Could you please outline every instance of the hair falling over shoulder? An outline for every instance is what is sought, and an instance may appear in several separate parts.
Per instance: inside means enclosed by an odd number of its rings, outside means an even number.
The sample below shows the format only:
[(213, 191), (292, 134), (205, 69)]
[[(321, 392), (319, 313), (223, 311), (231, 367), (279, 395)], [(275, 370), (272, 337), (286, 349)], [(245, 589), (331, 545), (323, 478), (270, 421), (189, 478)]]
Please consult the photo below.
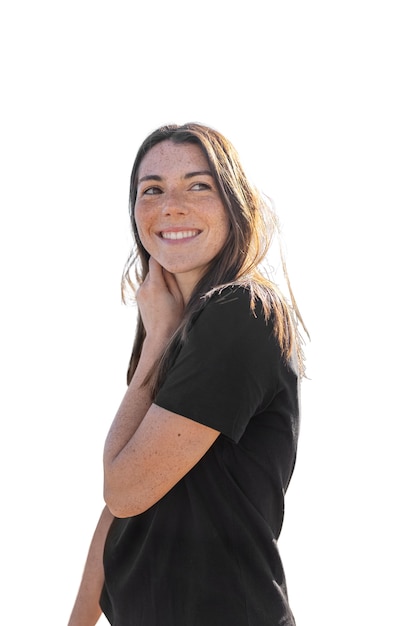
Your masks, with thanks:
[[(141, 243), (135, 221), (135, 210), (139, 165), (149, 150), (161, 141), (169, 140), (175, 143), (191, 143), (199, 146), (206, 156), (231, 224), (228, 238), (222, 250), (212, 261), (208, 269), (197, 285), (185, 309), (182, 322), (167, 347), (165, 352), (148, 377), (155, 395), (188, 332), (194, 318), (204, 306), (206, 299), (213, 293), (231, 284), (242, 285), (251, 290), (253, 308), (257, 299), (261, 301), (266, 319), (272, 318), (274, 329), (282, 351), (289, 361), (296, 355), (300, 379), (305, 375), (305, 361), (302, 347), (304, 342), (300, 328), (309, 336), (294, 297), (288, 275), (284, 256), (280, 245), (281, 265), (289, 297), (285, 297), (276, 284), (268, 278), (263, 268), (263, 263), (274, 238), (279, 232), (278, 220), (270, 203), (249, 181), (243, 170), (238, 154), (232, 144), (219, 132), (207, 126), (195, 123), (180, 125), (168, 125), (157, 129), (144, 140), (135, 158), (130, 180), (129, 212), (134, 244), (124, 269), (122, 280), (122, 295), (124, 303), (134, 294), (148, 273), (149, 255)], [(139, 360), (146, 331), (138, 314), (135, 337), (127, 375), (129, 385)]]

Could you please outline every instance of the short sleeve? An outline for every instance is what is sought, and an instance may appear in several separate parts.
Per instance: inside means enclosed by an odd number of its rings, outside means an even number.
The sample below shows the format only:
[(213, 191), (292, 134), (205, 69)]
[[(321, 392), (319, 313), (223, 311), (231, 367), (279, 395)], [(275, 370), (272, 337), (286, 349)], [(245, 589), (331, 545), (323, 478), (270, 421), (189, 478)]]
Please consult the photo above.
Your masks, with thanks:
[(267, 405), (278, 391), (281, 353), (270, 324), (266, 322), (260, 304), (256, 304), (255, 311), (251, 311), (249, 291), (242, 287), (233, 287), (213, 296), (208, 302), (194, 323), (187, 338), (155, 399), (157, 405), (215, 429), (237, 442), (242, 435), (250, 419)]

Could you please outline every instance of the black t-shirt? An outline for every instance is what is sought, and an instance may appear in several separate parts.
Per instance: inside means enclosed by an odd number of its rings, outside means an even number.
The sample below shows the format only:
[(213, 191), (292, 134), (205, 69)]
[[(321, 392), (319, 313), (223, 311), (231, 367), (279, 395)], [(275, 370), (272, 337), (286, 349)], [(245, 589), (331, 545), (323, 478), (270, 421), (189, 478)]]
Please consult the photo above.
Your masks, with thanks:
[(115, 519), (109, 531), (104, 553), (105, 583), (101, 598), (103, 611), (113, 626), (293, 626), (295, 622), (289, 607), (284, 574), (277, 547), (284, 511), (284, 495), (289, 483), (295, 462), (299, 421), (297, 372), (283, 357), (270, 323), (265, 321), (260, 302), (251, 312), (249, 292), (240, 286), (223, 290), (211, 298), (196, 319), (155, 400), (157, 405), (221, 431), (219, 437), (197, 465), (172, 488), (163, 498), (142, 514), (124, 519)]

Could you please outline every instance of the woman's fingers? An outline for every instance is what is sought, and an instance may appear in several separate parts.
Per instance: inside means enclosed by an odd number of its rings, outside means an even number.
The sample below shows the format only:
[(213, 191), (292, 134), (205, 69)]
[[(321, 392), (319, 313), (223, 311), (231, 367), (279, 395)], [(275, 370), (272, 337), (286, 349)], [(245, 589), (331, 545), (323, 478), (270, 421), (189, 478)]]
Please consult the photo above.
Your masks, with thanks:
[(174, 275), (164, 269), (152, 256), (149, 260), (149, 271), (137, 293), (137, 301), (144, 326), (148, 334), (161, 334), (165, 336), (171, 335), (175, 331), (179, 324), (183, 313), (184, 305), (183, 299)]
[(149, 275), (150, 280), (154, 281), (156, 286), (162, 289), (166, 288), (175, 298), (177, 300), (182, 302), (182, 296), (176, 280), (175, 276), (164, 268), (152, 257), (150, 257), (149, 262)]
[(163, 269), (159, 263), (151, 256), (149, 259), (149, 271), (147, 277), (149, 279), (156, 283), (156, 284), (161, 283), (160, 287), (164, 281), (163, 274)]

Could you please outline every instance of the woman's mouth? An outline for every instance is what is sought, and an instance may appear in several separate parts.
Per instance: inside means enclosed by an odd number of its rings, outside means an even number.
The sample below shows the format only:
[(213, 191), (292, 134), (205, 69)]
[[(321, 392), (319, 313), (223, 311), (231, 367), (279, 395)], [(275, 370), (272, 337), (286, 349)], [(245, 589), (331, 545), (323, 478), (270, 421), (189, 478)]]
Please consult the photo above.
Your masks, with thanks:
[(192, 238), (198, 235), (202, 231), (196, 230), (171, 231), (161, 231), (160, 235), (162, 239), (176, 240)]

